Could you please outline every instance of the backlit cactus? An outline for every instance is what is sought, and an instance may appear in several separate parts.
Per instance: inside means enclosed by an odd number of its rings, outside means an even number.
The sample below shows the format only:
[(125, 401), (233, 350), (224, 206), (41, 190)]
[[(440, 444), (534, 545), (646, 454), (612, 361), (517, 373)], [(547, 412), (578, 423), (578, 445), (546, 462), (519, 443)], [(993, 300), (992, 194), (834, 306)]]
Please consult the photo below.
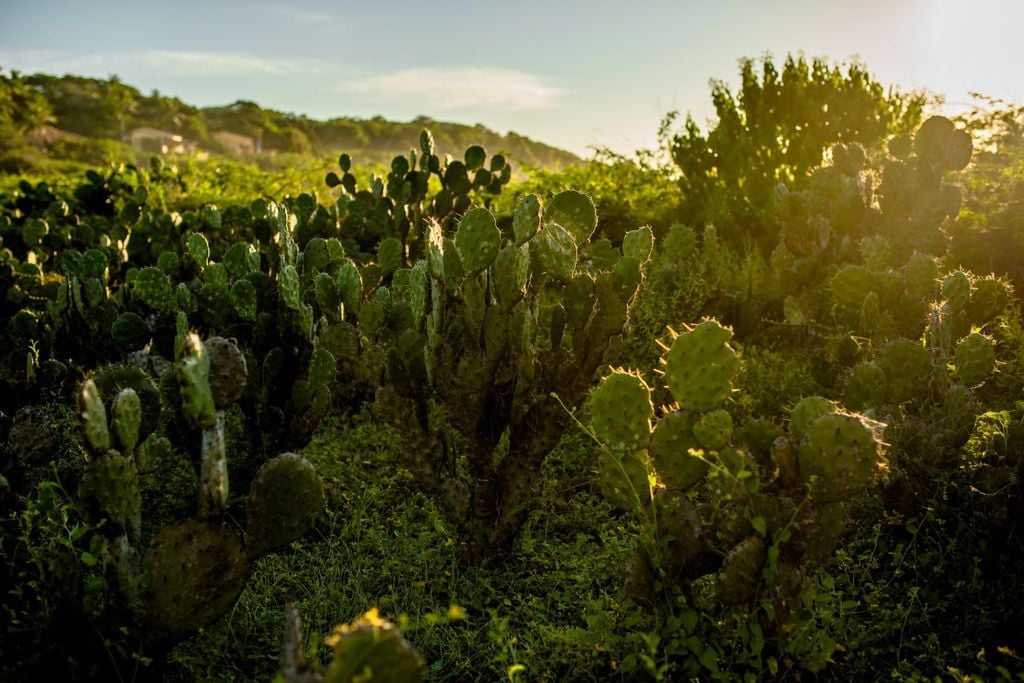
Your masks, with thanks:
[(799, 447), (799, 464), (802, 477), (812, 492), (813, 499), (828, 503), (838, 502), (864, 490), (876, 481), (885, 467), (879, 433), (880, 425), (855, 414), (846, 414), (837, 412), (819, 416), (808, 425), (805, 437)]
[(650, 389), (640, 377), (623, 372), (612, 372), (591, 395), (591, 413), (593, 425), (598, 438), (614, 452), (630, 452), (646, 448), (651, 438), (651, 419), (654, 413), (654, 409), (650, 399)]
[(666, 382), (674, 398), (684, 408), (705, 412), (712, 410), (728, 397), (732, 390), (732, 382), (739, 369), (739, 361), (728, 343), (733, 333), (714, 320), (706, 320), (676, 337), (664, 359), (664, 370)]

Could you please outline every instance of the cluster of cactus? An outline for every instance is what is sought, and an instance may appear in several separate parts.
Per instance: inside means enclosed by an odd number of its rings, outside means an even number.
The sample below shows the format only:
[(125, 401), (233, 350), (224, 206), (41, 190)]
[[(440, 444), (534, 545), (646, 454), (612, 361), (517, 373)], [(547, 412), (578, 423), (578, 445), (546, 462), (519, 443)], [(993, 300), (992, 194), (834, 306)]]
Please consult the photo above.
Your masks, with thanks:
[[(376, 253), (380, 264), (379, 247), (390, 240), (395, 243), (395, 267), (414, 262), (426, 252), (427, 222), (431, 219), (448, 228), (477, 201), (498, 195), (511, 178), (511, 165), (502, 154), (489, 156), (479, 144), (466, 148), (463, 159), (441, 158), (435, 153), (433, 136), (425, 129), (420, 135), (420, 150), (410, 150), (409, 156), (396, 156), (386, 177), (372, 177), (368, 188), (360, 189), (351, 170), (351, 158), (347, 153), (339, 156), (340, 175), (333, 171), (326, 175), (326, 184), (332, 188), (341, 187), (337, 210), (347, 250), (355, 256), (362, 254), (365, 261)], [(430, 188), (433, 176), (442, 188), (434, 193)]]
[[(428, 223), (426, 259), (394, 273), (391, 288), (378, 288), (360, 311), (360, 333), (383, 351), (384, 378), (376, 398), (381, 414), (399, 426), (409, 439), (410, 460), (427, 487), (439, 493), (462, 529), (471, 555), (500, 553), (508, 546), (537, 492), (535, 471), (563, 434), (566, 409), (580, 404), (592, 377), (622, 331), (652, 248), (652, 236), (648, 227), (631, 232), (602, 267), (589, 271), (578, 257), (596, 228), (597, 216), (593, 201), (579, 192), (565, 191), (552, 198), (545, 207), (535, 194), (522, 198), (504, 234), (488, 209), (467, 210), (450, 237), (435, 220)], [(459, 437), (442, 440), (429, 419), (435, 402), (443, 408), (444, 420)], [(456, 454), (466, 455), (468, 481), (456, 475)], [(507, 435), (507, 454), (502, 458), (498, 448)]]
[(755, 418), (736, 430), (728, 406), (740, 368), (739, 357), (729, 344), (733, 332), (710, 318), (673, 336), (662, 358), (661, 378), (673, 401), (656, 413), (652, 389), (639, 374), (614, 369), (593, 391), (590, 398), (591, 425), (603, 447), (598, 467), (599, 481), (612, 502), (622, 507), (641, 511), (649, 517), (655, 542), (641, 547), (631, 561), (627, 583), (635, 598), (649, 595), (656, 583), (688, 586), (703, 575), (714, 574), (718, 599), (724, 605), (748, 604), (758, 596), (771, 596), (791, 606), (807, 571), (829, 556), (842, 530), (845, 503), (876, 484), (887, 467), (881, 435), (883, 425), (818, 396), (803, 399), (792, 409), (788, 430)]
[(228, 610), (244, 587), (250, 563), (260, 555), (295, 540), (311, 528), (324, 503), (324, 487), (314, 468), (302, 458), (289, 452), (270, 460), (258, 471), (246, 500), (247, 535), (244, 542), (224, 519), (228, 503), (228, 477), (223, 411), (239, 399), (246, 384), (245, 356), (233, 342), (214, 336), (201, 343), (195, 334), (187, 336), (185, 352), (173, 371), (179, 387), (181, 412), (201, 430), (201, 473), (196, 516), (144, 532), (137, 453), (147, 433), (144, 404), (138, 393), (130, 387), (117, 391), (107, 410), (96, 382), (87, 379), (78, 392), (83, 438), (90, 456), (79, 484), (79, 506), (88, 520), (104, 533), (109, 600), (107, 615), (119, 628), (135, 629), (148, 642), (170, 641), (197, 630)]

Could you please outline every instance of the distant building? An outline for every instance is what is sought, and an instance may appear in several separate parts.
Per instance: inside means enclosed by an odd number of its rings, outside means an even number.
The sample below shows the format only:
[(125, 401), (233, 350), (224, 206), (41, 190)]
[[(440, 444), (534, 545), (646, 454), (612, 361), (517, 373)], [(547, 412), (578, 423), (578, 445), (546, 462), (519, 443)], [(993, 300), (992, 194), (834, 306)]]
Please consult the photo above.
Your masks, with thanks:
[(213, 139), (220, 145), (227, 154), (234, 156), (243, 156), (255, 154), (260, 151), (260, 145), (258, 141), (252, 137), (227, 131), (217, 131), (212, 134)]
[(197, 148), (196, 143), (185, 139), (180, 135), (149, 127), (140, 127), (132, 130), (129, 135), (129, 142), (134, 149), (144, 152), (170, 154), (193, 154)]

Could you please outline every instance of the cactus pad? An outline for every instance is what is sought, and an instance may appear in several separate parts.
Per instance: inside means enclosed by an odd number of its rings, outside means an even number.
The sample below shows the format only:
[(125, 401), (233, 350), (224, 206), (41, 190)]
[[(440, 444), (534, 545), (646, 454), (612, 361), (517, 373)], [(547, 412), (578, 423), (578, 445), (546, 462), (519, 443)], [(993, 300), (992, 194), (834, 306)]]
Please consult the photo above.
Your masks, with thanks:
[(213, 400), (218, 409), (226, 408), (236, 402), (241, 396), (245, 388), (247, 377), (247, 370), (245, 356), (234, 341), (218, 337), (211, 337), (203, 342), (210, 365), (208, 380)]
[(858, 265), (846, 265), (841, 268), (832, 279), (831, 284), (832, 299), (837, 307), (850, 311), (859, 312), (865, 296), (869, 293), (878, 289), (878, 283), (875, 274), (866, 267)]
[(739, 605), (749, 602), (754, 598), (761, 579), (761, 573), (767, 559), (767, 551), (764, 541), (758, 536), (752, 535), (743, 540), (726, 555), (716, 579), (716, 586), (719, 601), (725, 605)]
[(654, 241), (653, 233), (650, 227), (645, 226), (626, 233), (623, 240), (622, 249), (623, 257), (632, 258), (642, 264), (649, 260), (653, 251)]
[(691, 449), (696, 450), (700, 448), (693, 430), (693, 420), (686, 412), (672, 412), (660, 418), (651, 437), (650, 455), (659, 479), (669, 490), (687, 490), (703, 479), (709, 467), (705, 461), (698, 457), (690, 454)]
[(501, 237), (493, 216), (487, 209), (475, 208), (466, 212), (459, 224), (455, 237), (455, 246), (462, 265), (467, 275), (472, 276), (484, 270), (492, 264), (500, 251)]
[(905, 339), (895, 339), (881, 349), (877, 365), (884, 371), (888, 385), (888, 400), (893, 403), (902, 403), (910, 400), (922, 393), (928, 387), (932, 370), (929, 352), (921, 344)]
[(556, 223), (546, 223), (541, 231), (535, 237), (532, 242), (536, 249), (536, 259), (543, 273), (557, 280), (567, 283), (572, 279), (577, 263), (577, 244), (571, 233)]
[(734, 350), (728, 344), (733, 332), (713, 320), (706, 320), (690, 330), (676, 337), (665, 358), (665, 379), (674, 398), (683, 408), (704, 412), (712, 410), (728, 397), (732, 390), (732, 382), (739, 370), (739, 360)]
[(87, 380), (81, 387), (78, 397), (78, 404), (87, 443), (91, 451), (97, 456), (105, 454), (110, 447), (110, 439), (108, 427), (106, 410), (97, 388), (93, 380)]
[(92, 520), (107, 519), (118, 533), (128, 533), (136, 539), (140, 531), (141, 501), (138, 472), (134, 462), (114, 451), (109, 451), (107, 454), (88, 463), (79, 486), (79, 496)]
[(246, 504), (248, 537), (247, 544), (250, 555), (259, 554), (294, 541), (311, 528), (313, 523), (324, 507), (324, 486), (314, 467), (305, 459), (292, 453), (285, 453), (274, 458), (262, 466), (254, 479)]
[(112, 411), (113, 415), (112, 422), (116, 436), (123, 452), (127, 454), (133, 451), (139, 440), (140, 430), (142, 419), (142, 408), (141, 401), (137, 393), (132, 388), (124, 388), (117, 395), (112, 404)]
[(806, 435), (809, 425), (815, 420), (822, 415), (836, 411), (836, 405), (828, 399), (818, 396), (810, 396), (800, 400), (793, 409), (790, 416), (789, 433), (793, 441), (799, 441)]
[(571, 234), (576, 244), (581, 245), (591, 238), (597, 224), (597, 214), (595, 205), (591, 198), (575, 190), (566, 190), (554, 196), (544, 211), (544, 223), (552, 222), (561, 226)]
[(816, 500), (827, 503), (840, 502), (865, 489), (875, 481), (884, 465), (879, 434), (882, 425), (855, 414), (831, 413), (816, 418), (808, 427), (806, 440), (800, 445), (799, 456), (800, 472), (805, 484), (809, 486)]
[(639, 376), (620, 371), (615, 371), (604, 379), (591, 395), (591, 412), (594, 429), (599, 439), (612, 450), (618, 452), (627, 452), (646, 448), (650, 439), (651, 431), (651, 420), (654, 412), (650, 397), (650, 389)]
[(732, 439), (733, 423), (731, 416), (727, 411), (719, 409), (701, 416), (693, 427), (693, 433), (702, 448), (711, 451), (719, 451), (729, 445)]
[(393, 624), (380, 618), (376, 609), (372, 609), (361, 617), (350, 624), (339, 626), (326, 641), (334, 647), (334, 660), (326, 672), (324, 679), (325, 683), (348, 683), (356, 681), (379, 681), (383, 683), (418, 683), (423, 680), (425, 665), (421, 657)]
[(961, 312), (967, 307), (969, 300), (972, 286), (969, 276), (962, 271), (957, 270), (951, 273), (944, 278), (942, 282), (942, 296), (945, 300), (953, 312)]
[(496, 296), (500, 305), (506, 308), (510, 308), (523, 298), (525, 294), (529, 273), (530, 262), (528, 249), (524, 246), (508, 244), (499, 254), (495, 261), (493, 283)]
[(147, 603), (147, 623), (157, 637), (173, 638), (198, 629), (217, 618), (230, 608), (244, 587), (247, 568), (247, 560), (238, 537), (225, 525), (205, 523), (197, 520), (187, 520), (162, 528), (153, 540), (144, 558), (144, 568), (149, 580), (149, 593)]
[(989, 378), (995, 369), (996, 360), (993, 340), (986, 336), (976, 332), (967, 336), (957, 344), (955, 352), (956, 375), (965, 385), (972, 386), (979, 384)]
[(848, 407), (854, 410), (861, 410), (880, 406), (885, 402), (887, 394), (887, 379), (885, 373), (880, 366), (873, 362), (866, 361), (856, 364), (847, 379), (843, 400)]

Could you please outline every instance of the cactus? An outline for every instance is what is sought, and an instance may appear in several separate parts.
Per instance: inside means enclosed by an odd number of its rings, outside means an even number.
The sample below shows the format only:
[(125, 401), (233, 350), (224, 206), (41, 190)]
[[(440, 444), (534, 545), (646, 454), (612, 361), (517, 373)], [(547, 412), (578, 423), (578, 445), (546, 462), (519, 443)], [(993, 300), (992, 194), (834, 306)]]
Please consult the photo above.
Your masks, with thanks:
[(158, 268), (152, 267), (147, 267), (141, 269), (136, 275), (131, 288), (134, 296), (152, 309), (159, 311), (170, 311), (176, 307), (176, 297), (169, 277)]
[(728, 412), (720, 409), (701, 416), (693, 427), (693, 433), (701, 447), (707, 450), (714, 451), (722, 450), (731, 443), (733, 430), (733, 421)]
[(968, 304), (972, 288), (971, 281), (967, 274), (959, 270), (951, 273), (944, 278), (942, 282), (942, 296), (952, 311), (958, 313), (964, 311)]
[(831, 280), (831, 292), (833, 301), (837, 307), (859, 313), (865, 296), (870, 292), (876, 291), (878, 287), (877, 279), (874, 273), (864, 266), (854, 265), (846, 265), (841, 268)]
[(530, 266), (529, 249), (509, 243), (498, 255), (494, 263), (494, 274), (493, 283), (495, 295), (500, 305), (506, 309), (510, 309), (525, 296)]
[(146, 619), (151, 638), (175, 638), (197, 630), (230, 608), (244, 587), (248, 564), (240, 540), (226, 525), (190, 519), (162, 528), (152, 541), (144, 557), (143, 565), (149, 586), (146, 608)]
[(111, 327), (110, 334), (115, 347), (124, 352), (132, 352), (141, 349), (149, 342), (153, 335), (152, 331), (147, 323), (139, 316), (131, 311), (122, 314), (116, 319)]
[(324, 506), (324, 486), (314, 467), (302, 457), (291, 453), (285, 453), (269, 461), (260, 468), (253, 482), (246, 504), (247, 527), (248, 531), (247, 548), (251, 554), (259, 554), (288, 543), (298, 538), (310, 528)]
[(789, 433), (793, 440), (799, 442), (806, 434), (811, 423), (821, 416), (835, 411), (837, 407), (834, 402), (819, 396), (810, 396), (800, 400), (792, 410), (790, 416)]
[(704, 412), (712, 410), (728, 397), (732, 390), (732, 382), (739, 369), (739, 362), (735, 353), (728, 344), (733, 332), (714, 321), (706, 320), (675, 338), (664, 360), (664, 369), (666, 381), (673, 396), (683, 408)]
[(533, 238), (540, 228), (541, 223), (542, 209), (540, 198), (532, 194), (524, 197), (517, 204), (513, 218), (513, 231), (516, 245), (521, 245)]
[(855, 365), (847, 379), (844, 397), (844, 403), (853, 410), (862, 410), (866, 408), (877, 408), (885, 402), (888, 391), (886, 375), (880, 366), (873, 362), (865, 361)]
[(972, 323), (978, 325), (983, 325), (993, 320), (1005, 310), (1010, 300), (1011, 293), (1009, 284), (998, 278), (992, 276), (977, 279), (974, 284), (974, 290), (968, 303), (968, 314)]
[(380, 617), (376, 609), (372, 609), (351, 623), (339, 626), (326, 641), (334, 648), (334, 658), (324, 675), (325, 683), (355, 683), (359, 681), (379, 681), (383, 683), (418, 683), (423, 680), (425, 665), (419, 654), (405, 639), (396, 626)]
[(577, 244), (571, 233), (556, 223), (546, 223), (543, 228), (530, 243), (537, 249), (534, 255), (535, 262), (540, 268), (542, 272), (564, 283), (568, 282), (572, 279), (578, 259)]
[(895, 339), (881, 349), (877, 363), (886, 375), (888, 390), (888, 401), (892, 403), (903, 403), (921, 395), (922, 390), (927, 390), (932, 370), (932, 363), (928, 352), (921, 344), (912, 342), (906, 339)]
[(767, 551), (764, 541), (758, 536), (748, 536), (731, 550), (725, 557), (716, 579), (717, 594), (719, 601), (726, 605), (739, 605), (751, 601), (761, 580), (761, 574), (767, 559)]
[(807, 428), (806, 438), (799, 448), (799, 463), (801, 475), (811, 491), (815, 500), (826, 503), (840, 502), (864, 490), (876, 480), (886, 465), (881, 449), (880, 430), (885, 426), (858, 415), (835, 412), (819, 416)]
[(582, 244), (588, 241), (596, 228), (597, 216), (595, 204), (589, 197), (575, 190), (566, 190), (556, 195), (550, 201), (544, 211), (544, 222), (558, 224), (571, 235), (575, 244)]
[(996, 361), (993, 339), (974, 331), (958, 343), (955, 350), (956, 375), (962, 383), (968, 386), (975, 386), (989, 378), (995, 369)]
[(690, 450), (699, 450), (700, 446), (694, 433), (693, 418), (686, 412), (671, 412), (661, 418), (658, 422), (652, 435), (650, 453), (654, 467), (661, 482), (670, 490), (687, 490), (703, 479), (709, 467), (706, 461), (700, 457), (691, 454)]
[(972, 154), (972, 140), (968, 133), (956, 129), (954, 125), (948, 118), (941, 116), (932, 116), (921, 125), (915, 136), (915, 150), (920, 159), (942, 171), (954, 171), (963, 169), (970, 161)]
[(102, 455), (110, 448), (110, 441), (107, 423), (107, 413), (95, 384), (92, 380), (87, 380), (83, 385), (78, 397), (78, 402), (87, 443), (94, 455)]
[(112, 407), (114, 432), (123, 453), (129, 454), (134, 450), (139, 440), (142, 417), (142, 405), (138, 394), (131, 388), (125, 388), (120, 391), (114, 400)]
[(599, 439), (612, 450), (618, 452), (630, 452), (646, 448), (651, 438), (651, 421), (654, 411), (650, 398), (650, 389), (640, 377), (623, 372), (614, 372), (603, 380), (599, 387), (591, 395), (591, 412), (594, 429)]
[(500, 249), (501, 237), (493, 217), (490, 212), (485, 209), (471, 209), (463, 217), (459, 224), (455, 237), (455, 243), (460, 262), (468, 276), (473, 276), (489, 267), (494, 261)]

